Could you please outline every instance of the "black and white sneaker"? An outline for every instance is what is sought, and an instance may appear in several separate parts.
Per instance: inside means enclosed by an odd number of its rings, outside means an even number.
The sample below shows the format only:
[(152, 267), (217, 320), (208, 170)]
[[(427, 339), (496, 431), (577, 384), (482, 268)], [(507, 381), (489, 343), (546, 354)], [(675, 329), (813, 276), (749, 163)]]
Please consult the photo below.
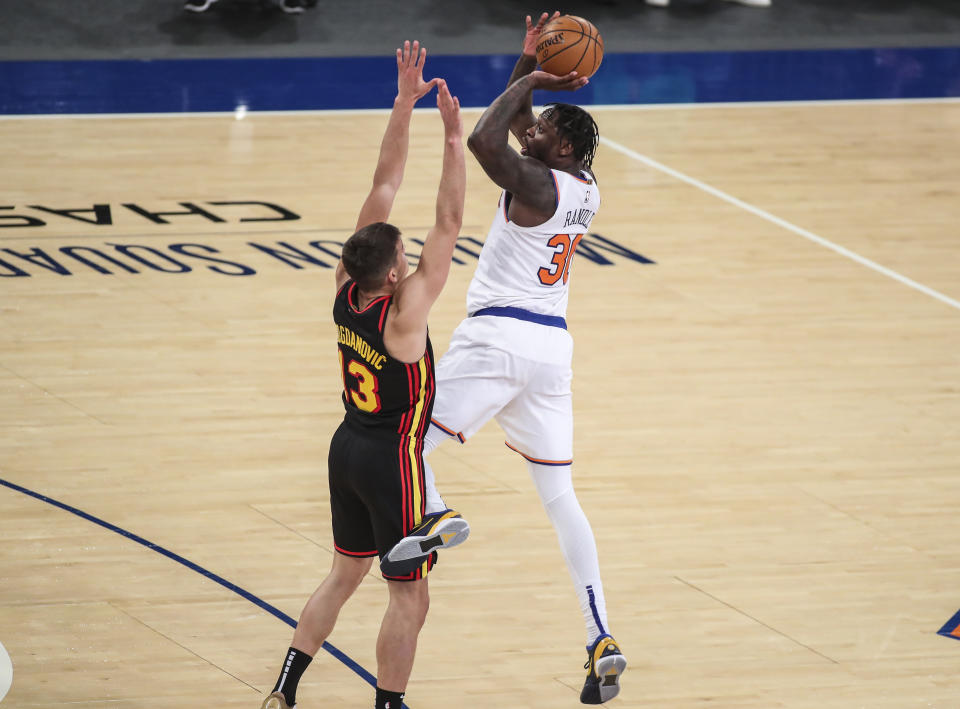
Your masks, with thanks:
[(184, 10), (197, 13), (207, 12), (218, 0), (185, 0), (184, 6)]
[(604, 703), (617, 696), (620, 690), (620, 678), (627, 665), (626, 660), (613, 637), (608, 634), (603, 634), (587, 649), (588, 659), (584, 667), (588, 672), (580, 698), (581, 703), (588, 704), (599, 704)]
[(381, 571), (390, 575), (399, 576), (412, 572), (418, 567), (435, 551), (456, 546), (466, 540), (470, 530), (468, 522), (456, 511), (449, 509), (425, 515), (421, 523), (412, 529), (408, 534), (389, 550), (380, 563)]
[(302, 14), (305, 10), (304, 0), (272, 0), (272, 3), (285, 13), (290, 14)]

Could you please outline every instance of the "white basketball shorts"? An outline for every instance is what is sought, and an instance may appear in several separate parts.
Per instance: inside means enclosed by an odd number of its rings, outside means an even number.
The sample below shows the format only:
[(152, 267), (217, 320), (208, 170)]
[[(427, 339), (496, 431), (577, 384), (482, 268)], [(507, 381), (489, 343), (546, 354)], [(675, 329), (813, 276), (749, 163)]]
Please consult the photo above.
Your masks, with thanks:
[(507, 446), (532, 462), (551, 465), (567, 465), (572, 463), (573, 426), (571, 388), (572, 338), (565, 329), (499, 316), (478, 316), (465, 319), (454, 331), (449, 348), (436, 365), (436, 395), (432, 417), (433, 423), (445, 433), (463, 442), (474, 434), (491, 418), (495, 418), (505, 433)]

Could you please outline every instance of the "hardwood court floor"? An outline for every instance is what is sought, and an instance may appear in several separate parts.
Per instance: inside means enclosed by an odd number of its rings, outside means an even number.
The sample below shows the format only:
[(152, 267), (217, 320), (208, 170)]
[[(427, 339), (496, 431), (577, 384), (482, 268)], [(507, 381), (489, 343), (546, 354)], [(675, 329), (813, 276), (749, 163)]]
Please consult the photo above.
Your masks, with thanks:
[[(960, 103), (597, 109), (604, 143), (596, 163), (605, 202), (593, 229), (654, 264), (599, 249), (575, 260), (569, 322), (575, 337), (576, 484), (598, 539), (611, 624), (631, 663), (614, 707), (895, 709), (956, 706), (957, 642), (935, 633), (960, 608), (960, 474), (960, 324), (955, 166), (960, 163)], [(341, 413), (331, 322), (333, 243), (348, 236), (371, 174), (385, 117), (381, 114), (0, 121), (9, 156), (0, 173), (3, 224), (45, 223), (0, 229), (0, 478), (76, 508), (180, 555), (294, 618), (331, 561), (324, 455)], [(14, 681), (3, 707), (255, 708), (274, 680), (292, 630), (260, 606), (152, 549), (22, 492), (0, 485), (0, 639), (14, 663)], [(432, 606), (408, 692), (409, 706), (574, 707), (582, 680), (582, 624), (559, 550), (521, 462), (491, 424), (465, 446), (445, 445), (432, 458), (444, 495), (473, 522), (470, 543), (445, 556), (431, 577)], [(432, 218), (441, 143), (437, 116), (415, 115), (407, 178), (393, 215), (414, 253)], [(374, 641), (387, 594), (373, 575), (345, 609), (330, 641), (363, 667), (375, 672)], [(299, 707), (370, 706), (372, 690), (342, 663), (322, 651), (301, 684)], [(438, 354), (460, 318), (474, 259), (463, 251), (430, 322)], [(482, 239), (494, 210), (496, 191), (471, 159), (464, 234)], [(940, 300), (809, 239), (812, 234), (935, 290)], [(643, 155), (704, 184), (699, 186), (640, 161)], [(194, 214), (161, 218), (143, 214), (188, 210)], [(285, 208), (301, 220), (240, 221), (280, 217)], [(702, 188), (709, 185), (745, 203), (728, 201)]]

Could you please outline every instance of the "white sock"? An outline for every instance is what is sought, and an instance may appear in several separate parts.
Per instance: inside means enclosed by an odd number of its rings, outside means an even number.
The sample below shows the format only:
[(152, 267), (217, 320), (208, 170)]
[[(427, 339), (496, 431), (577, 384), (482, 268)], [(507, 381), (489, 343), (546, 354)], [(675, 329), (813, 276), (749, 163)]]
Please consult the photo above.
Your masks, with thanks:
[(603, 588), (600, 576), (598, 556), (592, 529), (577, 499), (572, 486), (572, 466), (549, 466), (532, 463), (528, 461), (527, 465), (544, 507), (557, 534), (559, 543), (578, 597), (586, 626), (587, 646), (592, 645), (599, 636), (609, 632)]
[(437, 489), (433, 471), (427, 459), (428, 454), (434, 450), (448, 436), (435, 426), (431, 424), (424, 438), (423, 454), (425, 479), (425, 493), (426, 499), (425, 508), (427, 515), (448, 509)]

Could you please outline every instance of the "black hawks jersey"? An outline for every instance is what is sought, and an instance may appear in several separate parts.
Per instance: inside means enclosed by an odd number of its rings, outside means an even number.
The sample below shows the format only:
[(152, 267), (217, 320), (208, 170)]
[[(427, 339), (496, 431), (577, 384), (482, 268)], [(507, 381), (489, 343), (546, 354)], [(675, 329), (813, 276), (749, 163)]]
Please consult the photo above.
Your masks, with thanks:
[(384, 296), (373, 301), (360, 311), (358, 306), (359, 290), (355, 281), (350, 280), (338, 291), (333, 308), (334, 321), (337, 327), (339, 355), (344, 388), (345, 420), (372, 432), (392, 433), (422, 438), (430, 423), (435, 391), (432, 347), (428, 334), (424, 356), (417, 362), (408, 364), (396, 360), (388, 354), (383, 338), (383, 331), (392, 296)]

